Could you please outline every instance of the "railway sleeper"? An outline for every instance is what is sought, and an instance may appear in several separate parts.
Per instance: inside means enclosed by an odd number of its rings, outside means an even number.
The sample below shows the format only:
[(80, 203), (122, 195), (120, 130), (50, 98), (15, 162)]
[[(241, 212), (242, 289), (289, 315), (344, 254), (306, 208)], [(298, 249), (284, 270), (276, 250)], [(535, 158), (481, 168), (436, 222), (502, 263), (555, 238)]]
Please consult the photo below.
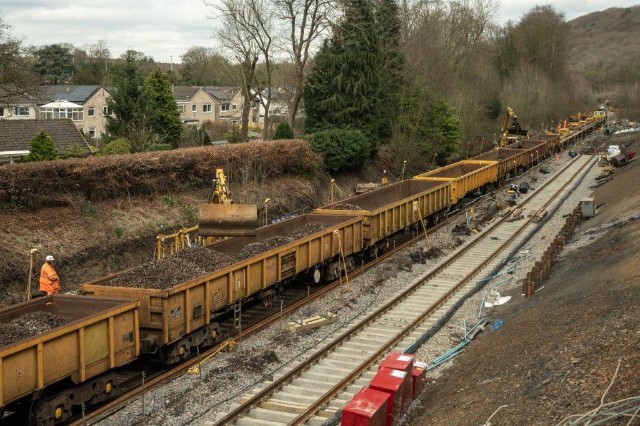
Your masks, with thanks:
[(116, 396), (121, 392), (120, 383), (118, 376), (115, 372), (111, 372), (92, 379), (79, 385), (73, 386), (68, 388), (63, 391), (50, 396), (43, 396), (39, 401), (34, 404), (32, 409), (29, 414), (29, 423), (41, 426), (47, 426), (57, 424), (66, 420), (72, 416), (81, 406), (83, 404), (91, 405), (103, 402)]
[(183, 360), (190, 356), (197, 346), (206, 347), (218, 343), (222, 340), (222, 336), (219, 324), (216, 322), (207, 325), (185, 336), (163, 348), (161, 357), (167, 365), (174, 364)]

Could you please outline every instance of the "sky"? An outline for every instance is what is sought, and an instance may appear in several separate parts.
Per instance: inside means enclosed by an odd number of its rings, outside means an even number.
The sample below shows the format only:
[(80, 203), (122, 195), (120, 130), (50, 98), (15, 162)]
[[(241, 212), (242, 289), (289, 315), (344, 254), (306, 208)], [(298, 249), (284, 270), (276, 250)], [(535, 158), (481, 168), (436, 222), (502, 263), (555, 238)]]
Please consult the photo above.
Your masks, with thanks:
[[(11, 25), (11, 34), (23, 40), (23, 44), (38, 46), (60, 43), (70, 43), (81, 48), (95, 43), (99, 40), (105, 40), (112, 57), (118, 57), (128, 49), (134, 49), (154, 58), (156, 62), (179, 63), (181, 55), (193, 46), (217, 47), (212, 35), (217, 20), (211, 18), (214, 10), (201, 0), (0, 0), (0, 11), (5, 23)], [(611, 7), (625, 7), (640, 4), (640, 0), (558, 0), (554, 1), (518, 0), (502, 0), (495, 20), (502, 24), (509, 20), (518, 21), (521, 16), (537, 4), (552, 4), (570, 20), (579, 16)], [(217, 0), (206, 0), (210, 3)]]

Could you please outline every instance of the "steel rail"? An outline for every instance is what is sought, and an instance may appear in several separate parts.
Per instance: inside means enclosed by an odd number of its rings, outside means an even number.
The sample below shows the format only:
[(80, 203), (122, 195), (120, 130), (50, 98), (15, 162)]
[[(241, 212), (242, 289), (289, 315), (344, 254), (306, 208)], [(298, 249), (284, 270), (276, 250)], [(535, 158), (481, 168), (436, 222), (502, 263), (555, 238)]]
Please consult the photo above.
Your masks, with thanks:
[[(228, 424), (243, 416), (255, 406), (273, 394), (321, 359), (325, 357), (327, 353), (340, 346), (380, 316), (404, 300), (427, 281), (461, 256), (472, 247), (481, 242), (484, 238), (478, 238), (465, 245), (459, 250), (446, 262), (440, 265), (412, 287), (408, 288), (364, 319), (336, 340), (312, 356), (304, 362), (248, 399), (242, 404), (217, 421), (218, 425)], [(342, 380), (326, 393), (304, 412), (289, 423), (292, 424), (299, 424), (309, 419), (329, 401), (364, 372), (378, 359), (419, 324), (447, 301), (458, 289), (462, 287), (513, 240), (531, 222), (532, 218), (520, 226), (512, 238), (502, 243), (492, 256), (484, 261), (470, 273), (463, 280), (434, 303), (427, 311), (414, 321), (395, 337), (363, 363), (347, 377)], [(576, 157), (565, 165), (553, 178), (545, 182), (545, 186), (556, 180), (569, 167), (580, 157)], [(484, 235), (504, 222), (509, 217), (503, 217), (488, 227), (483, 234)], [(578, 170), (557, 192), (562, 191), (586, 165)], [(545, 204), (547, 205), (555, 199), (555, 195)]]

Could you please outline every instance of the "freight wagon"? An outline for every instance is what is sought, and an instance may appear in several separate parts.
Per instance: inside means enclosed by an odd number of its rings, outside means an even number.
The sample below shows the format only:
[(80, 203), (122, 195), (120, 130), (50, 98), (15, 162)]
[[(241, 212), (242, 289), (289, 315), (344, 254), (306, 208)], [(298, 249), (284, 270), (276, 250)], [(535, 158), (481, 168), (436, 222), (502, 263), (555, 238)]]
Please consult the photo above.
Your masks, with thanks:
[(498, 174), (497, 172), (498, 181), (509, 179), (522, 172), (530, 166), (530, 156), (527, 150), (510, 148), (498, 148), (471, 158), (472, 160), (491, 161), (498, 161)]
[(319, 230), (209, 273), (165, 289), (113, 285), (113, 281), (128, 270), (105, 277), (95, 282), (81, 285), (80, 289), (86, 293), (106, 297), (128, 298), (140, 301), (140, 328), (142, 353), (154, 353), (158, 351), (167, 363), (175, 363), (189, 355), (196, 346), (212, 344), (221, 339), (218, 323), (214, 321), (216, 315), (252, 298), (268, 297), (274, 293), (275, 287), (305, 273), (324, 276), (328, 279), (337, 279), (345, 265), (339, 261), (338, 256), (343, 256), (347, 268), (352, 268), (354, 263), (351, 256), (363, 249), (362, 217), (308, 214), (275, 224), (259, 228), (255, 236), (231, 238), (217, 242), (203, 249), (235, 257), (247, 246), (280, 237), (305, 226), (318, 226)]
[(416, 176), (414, 179), (421, 180), (447, 182), (451, 182), (451, 186), (450, 201), (451, 205), (455, 205), (467, 194), (471, 193), (497, 181), (498, 173), (498, 161), (463, 160)]
[(350, 198), (346, 200), (316, 209), (313, 213), (327, 215), (362, 216), (364, 245), (367, 249), (369, 256), (374, 257), (377, 253), (380, 243), (393, 234), (403, 230), (418, 222), (423, 218), (431, 217), (436, 220), (438, 215), (444, 214), (448, 208), (451, 195), (451, 182), (433, 181), (405, 180)]
[(529, 153), (529, 161), (528, 161), (530, 165), (534, 164), (543, 159), (551, 152), (548, 145), (546, 140), (535, 138), (526, 139), (516, 142), (508, 146), (508, 148), (523, 149), (527, 150)]
[[(72, 407), (85, 403), (93, 404), (102, 401), (118, 393), (118, 381), (114, 369), (129, 363), (139, 356), (138, 301), (63, 295), (55, 295), (35, 299), (0, 310), (0, 323), (4, 347), (0, 347), (0, 414), (5, 408), (9, 411), (19, 404), (34, 404), (31, 413), (33, 420), (39, 424), (62, 421), (71, 415)], [(53, 392), (63, 386), (65, 391), (59, 393)], [(60, 325), (49, 328), (47, 323)]]

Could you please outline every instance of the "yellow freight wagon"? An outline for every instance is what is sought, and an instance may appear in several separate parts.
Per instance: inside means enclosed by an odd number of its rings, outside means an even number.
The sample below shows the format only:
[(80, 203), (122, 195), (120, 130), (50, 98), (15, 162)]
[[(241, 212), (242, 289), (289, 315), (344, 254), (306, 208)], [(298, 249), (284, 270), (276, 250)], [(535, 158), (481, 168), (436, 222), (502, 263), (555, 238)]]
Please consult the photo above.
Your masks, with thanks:
[(453, 206), (467, 194), (483, 187), (486, 185), (497, 181), (498, 173), (498, 161), (469, 160), (464, 160), (419, 175), (413, 178), (418, 180), (441, 181), (450, 181), (452, 186), (451, 191), (450, 201)]

